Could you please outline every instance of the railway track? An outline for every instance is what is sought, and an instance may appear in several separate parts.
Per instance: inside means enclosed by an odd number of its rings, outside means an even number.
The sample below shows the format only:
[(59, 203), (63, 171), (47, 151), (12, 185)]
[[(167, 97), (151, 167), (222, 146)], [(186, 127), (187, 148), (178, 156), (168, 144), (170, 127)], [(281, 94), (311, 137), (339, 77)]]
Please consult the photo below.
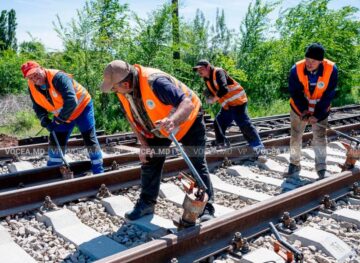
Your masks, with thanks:
[[(252, 119), (253, 124), (254, 124), (259, 132), (260, 136), (263, 140), (283, 137), (290, 134), (290, 120), (289, 115), (278, 115), (274, 116), (257, 118)], [(41, 136), (41, 137), (25, 139), (20, 142), (21, 146), (6, 148), (0, 148), (0, 159), (10, 159), (17, 155), (25, 154), (29, 152), (44, 151), (47, 149), (47, 136)], [(360, 105), (351, 105), (343, 107), (333, 108), (329, 120), (330, 125), (338, 126), (343, 125), (360, 122)], [(106, 150), (106, 146), (125, 145), (134, 146), (137, 142), (136, 136), (132, 133), (126, 133), (110, 135), (100, 135), (104, 133), (100, 130), (98, 138), (100, 144), (103, 145), (105, 152)], [(232, 128), (230, 128), (229, 135), (237, 135), (233, 141), (239, 143), (244, 141), (244, 139), (236, 126)], [(84, 147), (83, 142), (81, 138), (75, 138), (79, 135), (76, 135), (74, 139), (69, 140), (68, 147)], [(209, 136), (213, 137), (212, 125), (213, 121), (207, 114), (205, 120), (206, 125), (211, 132), (208, 132)], [(210, 139), (209, 142), (210, 144), (213, 139)]]
[[(303, 171), (301, 183), (283, 179), (282, 172), (287, 166), (288, 155), (285, 151), (289, 142), (289, 136), (265, 140), (265, 145), (273, 153), (266, 166), (247, 162), (242, 157), (246, 151), (246, 145), (236, 144), (240, 137), (239, 133), (228, 137), (233, 143), (232, 149), (208, 150), (207, 159), (212, 172), (218, 217), (199, 226), (178, 232), (171, 224), (171, 218), (181, 212), (182, 193), (173, 177), (181, 170), (187, 170), (186, 165), (182, 159), (176, 156), (166, 161), (160, 201), (155, 212), (157, 221), (139, 222), (126, 222), (123, 217), (127, 205), (131, 206), (138, 194), (140, 169), (135, 151), (105, 158), (106, 165), (110, 167), (115, 161), (122, 167), (115, 167), (102, 175), (88, 176), (80, 176), (91, 165), (86, 161), (72, 163), (72, 167), (79, 177), (73, 180), (63, 181), (57, 167), (48, 167), (0, 177), (0, 209), (1, 223), (11, 235), (11, 241), (15, 243), (32, 258), (39, 262), (90, 262), (94, 260), (101, 262), (172, 262), (210, 262), (224, 258), (230, 262), (239, 262), (241, 249), (229, 250), (236, 232), (241, 232), (243, 237), (247, 237), (254, 252), (274, 237), (269, 236), (269, 221), (279, 224), (281, 215), (287, 210), (298, 221), (300, 229), (311, 222), (305, 220), (303, 216), (311, 213), (314, 219), (322, 199), (327, 193), (331, 199), (341, 200), (343, 206), (354, 199), (349, 197), (353, 183), (360, 181), (360, 173), (358, 169), (343, 173), (335, 166), (344, 160), (345, 151), (336, 143), (331, 144), (328, 161), (330, 170), (334, 176), (317, 182), (312, 169), (313, 163), (313, 156), (309, 150), (304, 150)], [(73, 224), (84, 231), (83, 236), (92, 231), (93, 237), (82, 243), (71, 234), (69, 228), (65, 231), (63, 221), (59, 226), (57, 214), (61, 218), (70, 217), (68, 224)], [(350, 124), (340, 125), (335, 129), (351, 134), (360, 131), (360, 125), (355, 119)], [(47, 195), (61, 208), (51, 212), (39, 211)], [(49, 248), (41, 241), (41, 233), (53, 242), (63, 248), (60, 253), (50, 252), (56, 245)], [(315, 249), (307, 259), (322, 257), (331, 261), (330, 255)], [(114, 195), (108, 198), (103, 188), (104, 197), (95, 198), (103, 183)], [(101, 248), (105, 243), (112, 253), (106, 251), (96, 252), (96, 244)], [(304, 134), (304, 145), (311, 143), (311, 132)], [(338, 136), (328, 131), (329, 140), (336, 141)], [(26, 246), (29, 237), (38, 247)], [(359, 251), (354, 250), (354, 259), (359, 260)], [(22, 183), (25, 188), (15, 189)], [(354, 203), (350, 209), (357, 209)], [(17, 231), (23, 227), (25, 231)], [(150, 222), (153, 226), (145, 225)], [(266, 241), (260, 243), (261, 238)]]

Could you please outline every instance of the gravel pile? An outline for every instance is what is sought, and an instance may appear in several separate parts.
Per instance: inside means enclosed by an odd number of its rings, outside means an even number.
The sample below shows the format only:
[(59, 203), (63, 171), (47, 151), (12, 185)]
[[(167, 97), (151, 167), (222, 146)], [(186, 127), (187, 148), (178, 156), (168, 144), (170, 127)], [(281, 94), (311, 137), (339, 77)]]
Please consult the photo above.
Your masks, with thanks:
[(45, 167), (47, 164), (47, 157), (42, 157), (36, 160), (31, 161), (32, 165), (36, 168)]
[(103, 206), (99, 200), (94, 200), (90, 201), (77, 203), (73, 203), (69, 204), (67, 208), (72, 211), (76, 213), (76, 214), (83, 223), (89, 226), (98, 232), (107, 235), (111, 233), (115, 232), (125, 223), (124, 220), (117, 216), (113, 216), (109, 214), (105, 211), (105, 207)]
[(232, 176), (228, 174), (227, 173), (225, 169), (220, 168), (220, 169), (216, 171), (216, 175), (221, 179), (229, 184), (239, 186), (253, 191), (265, 193), (271, 195), (277, 195), (281, 193), (281, 187), (278, 187), (264, 183), (254, 181), (250, 179), (239, 177), (241, 176)]
[[(270, 171), (263, 169), (256, 165), (248, 162), (243, 165), (249, 167), (249, 169), (253, 172), (257, 174), (266, 176), (278, 179), (284, 179), (283, 174), (278, 172)], [(273, 160), (279, 163), (284, 167), (284, 171), (288, 168), (287, 164), (282, 163), (275, 160)]]
[[(301, 241), (297, 240), (292, 244), (297, 248), (303, 253), (304, 257), (304, 262), (309, 263), (335, 263), (334, 259), (329, 257), (325, 254), (320, 251), (319, 251), (313, 246), (306, 247), (302, 247)], [(273, 250), (273, 244), (275, 240), (275, 237), (271, 235), (272, 236), (266, 235), (268, 236), (262, 236), (258, 238), (250, 244), (251, 250), (262, 247), (271, 250)], [(284, 239), (286, 240), (285, 236)]]
[(141, 229), (136, 226), (131, 224), (127, 224), (123, 219), (117, 216), (112, 216), (106, 212), (104, 207), (99, 200), (93, 200), (91, 201), (83, 202), (75, 204), (71, 203), (68, 208), (77, 214), (77, 215), (83, 223), (100, 233), (108, 236), (117, 242), (127, 247), (131, 247), (136, 246), (149, 241), (150, 239), (147, 233), (142, 231)]
[[(354, 224), (343, 221), (336, 221), (335, 219), (322, 217), (315, 215), (314, 216), (310, 216), (306, 222), (304, 222), (304, 226), (309, 226), (326, 231), (335, 235), (338, 237), (348, 245), (355, 251), (356, 255), (355, 259), (359, 261), (355, 261), (360, 263), (360, 232), (358, 227)], [(348, 208), (352, 208), (351, 206)]]
[(236, 195), (227, 193), (220, 191), (214, 190), (214, 195), (215, 193), (214, 199), (215, 203), (223, 206), (232, 208), (236, 210), (240, 209), (248, 205), (250, 205), (256, 203), (256, 201), (247, 200), (247, 201), (240, 199), (240, 197)]
[(4, 174), (9, 173), (9, 171), (6, 165), (1, 167), (0, 168), (0, 174)]
[(134, 247), (147, 242), (151, 240), (152, 239), (148, 233), (143, 231), (139, 228), (136, 226), (132, 224), (127, 224), (125, 223), (115, 232), (108, 236), (117, 242), (127, 247)]
[(159, 197), (157, 200), (157, 204), (155, 206), (155, 214), (156, 214), (164, 218), (172, 220), (172, 219), (177, 218), (183, 214), (183, 209), (164, 199)]
[(114, 194), (119, 195), (125, 195), (127, 197), (135, 204), (138, 199), (139, 199), (140, 193), (141, 188), (140, 185), (135, 185), (137, 186), (133, 186), (127, 189), (119, 190), (121, 191), (114, 192)]
[(1, 221), (1, 225), (5, 227), (11, 235), (14, 241), (36, 260), (39, 262), (45, 262), (49, 263), (54, 262), (65, 262), (63, 263), (77, 262), (81, 263), (90, 262), (88, 258), (76, 249), (75, 245), (65, 241), (65, 240), (53, 234), (52, 227), (47, 227), (41, 222), (37, 221), (34, 214), (20, 214), (11, 217), (9, 216), (4, 220)]
[[(157, 199), (157, 203), (155, 206), (155, 214), (167, 219), (171, 220), (179, 215), (182, 215), (183, 211), (182, 208), (178, 207), (171, 202), (168, 201), (163, 198), (159, 197)], [(116, 194), (121, 194), (126, 196), (135, 204), (138, 199), (139, 199), (141, 186), (134, 186), (130, 188), (125, 190), (120, 191)]]

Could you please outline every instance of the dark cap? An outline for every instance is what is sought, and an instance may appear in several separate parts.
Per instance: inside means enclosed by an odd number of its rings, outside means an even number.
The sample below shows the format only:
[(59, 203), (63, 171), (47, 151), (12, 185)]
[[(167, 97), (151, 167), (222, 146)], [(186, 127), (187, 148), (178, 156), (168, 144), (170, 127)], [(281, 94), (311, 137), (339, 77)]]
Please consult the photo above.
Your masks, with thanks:
[(323, 61), (324, 57), (325, 50), (323, 46), (321, 44), (317, 43), (313, 43), (309, 45), (306, 50), (305, 57), (308, 58), (314, 59), (319, 61)]
[(196, 66), (193, 67), (193, 71), (197, 71), (196, 70), (201, 67), (206, 67), (211, 64), (210, 63), (210, 62), (204, 59), (202, 59), (198, 61), (196, 65)]

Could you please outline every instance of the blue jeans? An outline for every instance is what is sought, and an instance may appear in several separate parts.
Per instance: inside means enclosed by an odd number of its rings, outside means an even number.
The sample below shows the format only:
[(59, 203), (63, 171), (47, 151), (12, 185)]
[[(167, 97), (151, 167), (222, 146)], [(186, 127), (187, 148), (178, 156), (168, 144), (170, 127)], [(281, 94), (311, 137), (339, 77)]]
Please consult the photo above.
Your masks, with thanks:
[(230, 106), (228, 110), (221, 108), (220, 112), (217, 115), (214, 121), (214, 125), (216, 140), (217, 144), (224, 144), (225, 137), (224, 137), (226, 130), (231, 124), (234, 120), (236, 124), (237, 124), (241, 131), (244, 137), (250, 146), (254, 150), (260, 150), (264, 148), (259, 135), (256, 129), (251, 122), (251, 120), (248, 115), (247, 110), (247, 103), (237, 106)]
[[(73, 130), (76, 124), (79, 129), (81, 133), (91, 161), (92, 167), (92, 172), (95, 174), (104, 172), (101, 148), (97, 139), (96, 134), (94, 113), (94, 109), (92, 101), (90, 101), (83, 111), (76, 119), (69, 123), (60, 124), (56, 126), (54, 130), (58, 140), (64, 154), (66, 149), (66, 145)], [(58, 153), (57, 147), (52, 134), (50, 134), (49, 141), (49, 150), (48, 148), (49, 159), (47, 163), (47, 166), (59, 165), (62, 164), (62, 160), (59, 151)]]

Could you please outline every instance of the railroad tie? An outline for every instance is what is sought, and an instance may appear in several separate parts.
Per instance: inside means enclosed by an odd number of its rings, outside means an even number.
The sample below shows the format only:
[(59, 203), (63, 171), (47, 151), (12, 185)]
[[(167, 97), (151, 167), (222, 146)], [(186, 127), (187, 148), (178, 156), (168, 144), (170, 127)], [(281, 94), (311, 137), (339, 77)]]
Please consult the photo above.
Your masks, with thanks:
[(10, 235), (6, 229), (1, 225), (0, 226), (0, 262), (13, 263), (24, 263), (22, 262), (31, 263), (36, 263), (37, 261), (28, 254), (17, 244), (13, 241)]
[(66, 240), (74, 244), (82, 252), (94, 260), (100, 259), (128, 249), (126, 247), (105, 236), (86, 225), (82, 223), (75, 213), (66, 208), (46, 213), (38, 217), (38, 220), (44, 223), (48, 226), (52, 226), (55, 232)]
[(108, 213), (119, 216), (123, 218), (128, 222), (137, 226), (144, 231), (151, 232), (160, 232), (163, 230), (168, 230), (176, 232), (176, 228), (171, 220), (163, 218), (159, 216), (154, 214), (145, 216), (139, 219), (131, 221), (125, 218), (125, 213), (133, 209), (134, 205), (128, 197), (122, 196), (114, 196), (102, 199), (102, 203)]
[(214, 188), (221, 191), (239, 196), (242, 199), (247, 200), (262, 201), (270, 198), (273, 197), (269, 195), (264, 193), (258, 192), (241, 187), (232, 185), (221, 180), (220, 178), (213, 174), (210, 174), (210, 178), (212, 182)]

